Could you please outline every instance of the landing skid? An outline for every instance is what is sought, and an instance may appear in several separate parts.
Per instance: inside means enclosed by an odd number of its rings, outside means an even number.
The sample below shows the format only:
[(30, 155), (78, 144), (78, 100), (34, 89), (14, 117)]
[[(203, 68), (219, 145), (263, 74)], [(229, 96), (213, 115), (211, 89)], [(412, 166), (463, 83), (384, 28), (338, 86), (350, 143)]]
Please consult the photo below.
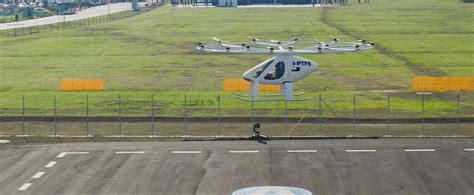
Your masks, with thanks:
[[(263, 99), (257, 100), (252, 99), (252, 96), (249, 94), (241, 94), (233, 92), (231, 92), (235, 98), (242, 101), (251, 102), (275, 102), (294, 101), (306, 101), (310, 99), (310, 97), (309, 97), (298, 99), (287, 100), (283, 99), (269, 98), (272, 97), (285, 97), (284, 95), (278, 94), (262, 94), (258, 96), (260, 97), (264, 97)], [(304, 94), (302, 93), (296, 93), (298, 94), (294, 94), (294, 96), (300, 96)]]

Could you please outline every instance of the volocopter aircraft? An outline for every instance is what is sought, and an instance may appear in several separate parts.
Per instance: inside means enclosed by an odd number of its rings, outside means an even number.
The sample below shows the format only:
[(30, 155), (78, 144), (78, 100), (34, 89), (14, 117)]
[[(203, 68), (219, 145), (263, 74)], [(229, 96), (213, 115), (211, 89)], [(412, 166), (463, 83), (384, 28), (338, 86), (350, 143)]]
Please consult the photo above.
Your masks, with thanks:
[(273, 57), (258, 64), (242, 74), (242, 78), (250, 82), (250, 90), (249, 94), (242, 94), (232, 93), (239, 99), (247, 101), (256, 101), (259, 94), (259, 84), (280, 85), (280, 94), (261, 94), (260, 96), (270, 97), (283, 96), (284, 100), (272, 98), (262, 101), (299, 101), (294, 97), (302, 94), (293, 94), (293, 83), (307, 76), (318, 69), (318, 64), (310, 60), (300, 57), (294, 55), (299, 54), (319, 54), (330, 53), (353, 52), (371, 49), (374, 48), (374, 43), (370, 43), (365, 40), (361, 40), (357, 42), (342, 42), (336, 38), (329, 42), (315, 41), (301, 41), (296, 38), (289, 41), (280, 41), (276, 40), (264, 41), (254, 38), (248, 42), (238, 43), (233, 43), (225, 42), (217, 38), (213, 37), (215, 43), (204, 44), (198, 43), (197, 49), (204, 52), (221, 53), (237, 53), (260, 54), (273, 54)]

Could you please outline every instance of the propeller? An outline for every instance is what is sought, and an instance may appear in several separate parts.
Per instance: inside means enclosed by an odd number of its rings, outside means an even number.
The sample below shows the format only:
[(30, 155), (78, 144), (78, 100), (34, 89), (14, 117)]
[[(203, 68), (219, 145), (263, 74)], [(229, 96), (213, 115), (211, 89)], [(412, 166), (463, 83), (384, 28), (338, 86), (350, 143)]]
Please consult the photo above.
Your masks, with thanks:
[(200, 42), (198, 44), (198, 48), (200, 49), (204, 49), (204, 45)]
[[(354, 42), (343, 42), (336, 38), (326, 42), (316, 40), (310, 41), (298, 41), (298, 38), (294, 38), (287, 41), (272, 40), (268, 41), (261, 41), (256, 38), (251, 38), (251, 42), (242, 42), (238, 43), (226, 42), (213, 36), (213, 40), (218, 43), (211, 44), (197, 43), (197, 49), (203, 51), (212, 52), (235, 53), (254, 53), (291, 54), (291, 55), (298, 54), (306, 54), (315, 53), (319, 54), (326, 53), (335, 53), (357, 51), (372, 49), (375, 43), (364, 40), (358, 40)], [(306, 47), (305, 44), (313, 44), (313, 46)]]
[(221, 42), (223, 41), (215, 37), (211, 38), (214, 40), (219, 44), (223, 43)]

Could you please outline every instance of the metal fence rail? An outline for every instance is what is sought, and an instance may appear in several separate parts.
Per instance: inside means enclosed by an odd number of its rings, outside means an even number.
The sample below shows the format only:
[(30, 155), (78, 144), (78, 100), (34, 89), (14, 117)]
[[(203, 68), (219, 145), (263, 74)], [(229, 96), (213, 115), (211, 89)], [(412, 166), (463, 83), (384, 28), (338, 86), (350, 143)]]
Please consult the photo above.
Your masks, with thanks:
[(146, 12), (158, 7), (156, 6), (147, 6), (138, 11), (133, 11), (131, 10), (113, 13), (106, 15), (88, 18), (78, 20), (58, 22), (58, 23), (49, 24), (33, 26), (9, 29), (0, 31), (0, 37), (16, 37), (32, 35), (42, 33), (53, 32), (67, 30), (71, 30), (80, 29), (85, 27), (107, 22), (109, 22), (123, 19)]
[[(326, 94), (315, 97), (305, 103), (288, 101), (276, 102), (241, 102), (237, 104), (230, 104), (229, 96), (218, 96), (212, 99), (208, 99), (183, 95), (181, 102), (174, 100), (175, 106), (170, 106), (171, 101), (154, 94), (149, 97), (131, 98), (120, 96), (97, 100), (88, 95), (77, 101), (79, 105), (73, 105), (67, 100), (62, 100), (60, 96), (54, 96), (49, 99), (27, 98), (23, 96), (18, 99), (19, 108), (0, 108), (0, 135), (47, 136), (154, 136), (174, 137), (199, 136), (245, 136), (251, 134), (251, 127), (254, 122), (261, 122), (263, 134), (271, 136), (339, 136), (354, 137), (375, 136), (398, 137), (409, 136), (416, 137), (455, 136), (472, 137), (474, 133), (474, 107), (472, 94), (459, 93), (442, 96), (410, 93), (412, 94), (381, 94), (365, 96), (357, 94), (336, 95)], [(38, 103), (51, 105), (49, 109), (35, 108)], [(416, 98), (415, 103), (406, 98)]]

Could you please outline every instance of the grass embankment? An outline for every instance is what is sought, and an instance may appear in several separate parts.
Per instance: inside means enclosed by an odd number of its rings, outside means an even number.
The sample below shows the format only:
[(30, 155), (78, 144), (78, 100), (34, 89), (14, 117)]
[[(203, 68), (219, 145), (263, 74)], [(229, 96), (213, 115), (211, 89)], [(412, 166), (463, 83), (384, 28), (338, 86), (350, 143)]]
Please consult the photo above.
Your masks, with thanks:
[[(327, 8), (324, 12), (319, 8), (250, 8), (246, 9), (182, 8), (163, 7), (148, 13), (127, 19), (89, 27), (80, 30), (41, 34), (16, 38), (0, 37), (0, 108), (6, 108), (2, 115), (20, 115), (21, 96), (25, 95), (28, 114), (32, 115), (43, 113), (52, 108), (53, 96), (58, 96), (58, 108), (63, 115), (80, 113), (85, 107), (85, 94), (90, 96), (90, 109), (98, 110), (96, 115), (115, 115), (118, 104), (118, 94), (122, 97), (122, 109), (145, 110), (149, 108), (151, 95), (155, 94), (156, 108), (161, 110), (160, 115), (173, 116), (182, 116), (181, 112), (185, 93), (188, 98), (189, 108), (197, 110), (191, 116), (215, 115), (208, 111), (217, 107), (216, 95), (222, 94), (222, 109), (228, 109), (226, 116), (249, 116), (251, 112), (242, 112), (242, 109), (250, 109), (250, 104), (237, 101), (221, 89), (221, 81), (227, 77), (236, 77), (254, 65), (271, 56), (265, 55), (233, 55), (201, 54), (194, 50), (196, 43), (210, 41), (213, 36), (232, 41), (248, 40), (251, 35), (263, 39), (286, 39), (297, 37), (303, 40), (326, 40), (335, 37), (350, 41), (358, 37), (377, 42), (379, 49), (366, 52), (322, 55), (308, 55), (302, 56), (320, 63), (318, 72), (296, 83), (295, 89), (315, 98), (311, 101), (290, 103), (290, 109), (303, 109), (297, 114), (289, 113), (299, 117), (306, 108), (318, 109), (314, 99), (321, 93), (331, 109), (339, 116), (350, 116), (352, 112), (352, 95), (356, 93), (358, 117), (385, 118), (387, 96), (380, 90), (393, 89), (409, 92), (411, 77), (417, 75), (456, 75), (473, 76), (474, 26), (471, 20), (474, 6), (453, 1), (429, 0), (418, 1), (400, 0), (394, 1), (372, 0), (370, 4), (352, 4), (348, 6)], [(106, 92), (58, 92), (58, 83), (61, 78), (104, 78), (106, 82)], [(420, 96), (408, 92), (395, 94), (391, 98), (394, 118), (420, 117)], [(455, 94), (436, 94), (427, 96), (426, 116), (437, 117), (455, 117)], [(284, 103), (257, 103), (255, 107), (263, 110), (260, 114), (281, 115)], [(472, 94), (462, 94), (461, 116), (474, 116), (474, 99)], [(323, 112), (326, 117), (336, 117), (330, 112)], [(315, 117), (316, 112), (310, 112), (309, 116)]]

